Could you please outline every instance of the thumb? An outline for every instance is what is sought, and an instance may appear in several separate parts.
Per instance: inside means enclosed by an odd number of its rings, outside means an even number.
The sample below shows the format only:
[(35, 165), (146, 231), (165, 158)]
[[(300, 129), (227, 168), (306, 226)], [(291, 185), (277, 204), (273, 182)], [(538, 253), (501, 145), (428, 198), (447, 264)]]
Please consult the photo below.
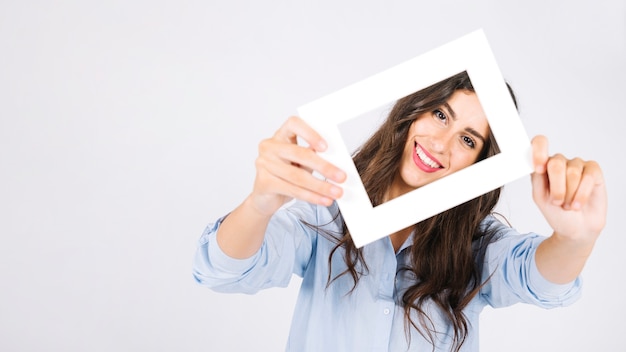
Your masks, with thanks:
[(549, 187), (549, 181), (547, 173), (543, 173), (533, 172), (531, 175), (532, 195), (535, 203), (539, 205), (544, 203), (547, 198)]
[(533, 155), (533, 164), (535, 172), (544, 173), (546, 172), (546, 164), (549, 158), (548, 153), (548, 139), (542, 135), (538, 135), (533, 138), (531, 142)]

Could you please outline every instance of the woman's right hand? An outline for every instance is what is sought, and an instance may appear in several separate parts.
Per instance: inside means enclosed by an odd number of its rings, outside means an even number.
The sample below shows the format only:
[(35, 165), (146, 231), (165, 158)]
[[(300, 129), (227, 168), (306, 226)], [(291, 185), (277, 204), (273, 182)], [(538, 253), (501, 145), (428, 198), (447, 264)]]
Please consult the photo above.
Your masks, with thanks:
[[(336, 199), (342, 196), (343, 190), (338, 186), (324, 180), (329, 179), (339, 184), (345, 180), (346, 174), (341, 170), (319, 156), (316, 152), (324, 152), (327, 147), (326, 143), (318, 133), (298, 117), (292, 116), (281, 126), (271, 138), (261, 141), (259, 145), (259, 154), (256, 160), (256, 176), (253, 190), (248, 199), (259, 213), (268, 216), (272, 214), (285, 203), (294, 198), (320, 205), (328, 206)], [(297, 137), (301, 138), (308, 146), (297, 145)], [(320, 179), (312, 174), (315, 170), (325, 179)]]

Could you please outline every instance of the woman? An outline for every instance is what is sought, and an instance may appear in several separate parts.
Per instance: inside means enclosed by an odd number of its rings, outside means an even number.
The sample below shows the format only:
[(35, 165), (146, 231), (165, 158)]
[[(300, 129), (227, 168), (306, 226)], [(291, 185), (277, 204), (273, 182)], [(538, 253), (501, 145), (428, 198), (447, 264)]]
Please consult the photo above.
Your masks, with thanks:
[[(554, 232), (548, 238), (533, 234), (520, 234), (496, 220), (491, 214), (500, 194), (498, 189), (358, 249), (354, 245), (334, 201), (342, 195), (343, 172), (316, 155), (327, 148), (323, 139), (299, 118), (291, 117), (271, 138), (260, 142), (253, 192), (233, 212), (209, 226), (202, 236), (194, 264), (194, 274), (197, 281), (218, 291), (252, 293), (267, 287), (287, 285), (293, 273), (304, 277), (293, 319), (287, 350), (360, 351), (474, 351), (478, 349), (478, 315), (484, 306), (500, 307), (523, 302), (547, 308), (566, 305), (578, 298), (580, 287), (578, 277), (604, 224), (606, 215), (606, 195), (601, 168), (594, 162), (548, 155), (546, 137), (538, 136), (532, 141), (535, 172), (532, 176), (533, 198)], [(378, 205), (497, 153), (498, 149), (485, 116), (467, 74), (463, 73), (399, 100), (382, 126), (355, 154), (354, 160), (373, 204)], [(330, 183), (312, 176), (314, 170), (335, 183)], [(304, 139), (310, 147), (297, 146), (296, 137)]]

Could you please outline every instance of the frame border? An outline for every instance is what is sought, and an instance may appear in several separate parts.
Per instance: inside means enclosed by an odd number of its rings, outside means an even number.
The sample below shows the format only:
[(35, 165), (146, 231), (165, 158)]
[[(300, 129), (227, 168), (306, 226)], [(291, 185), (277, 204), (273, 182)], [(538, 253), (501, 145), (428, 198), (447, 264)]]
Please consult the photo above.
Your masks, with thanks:
[[(345, 193), (337, 202), (355, 245), (360, 247), (477, 197), (532, 172), (531, 145), (492, 52), (483, 31), (478, 30), (403, 63), (298, 108), (298, 114), (326, 140), (329, 149), (319, 155), (347, 172), (347, 179), (341, 186)], [(373, 207), (339, 130), (339, 124), (448, 78), (466, 70), (482, 106), (501, 152), (495, 155), (380, 205)]]

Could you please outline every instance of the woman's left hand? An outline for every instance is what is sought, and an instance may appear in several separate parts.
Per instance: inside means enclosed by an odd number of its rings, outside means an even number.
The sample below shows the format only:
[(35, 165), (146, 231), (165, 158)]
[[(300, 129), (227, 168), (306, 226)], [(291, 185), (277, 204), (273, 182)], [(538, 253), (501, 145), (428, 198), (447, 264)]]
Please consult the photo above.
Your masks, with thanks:
[(533, 198), (544, 216), (556, 235), (562, 239), (573, 240), (581, 244), (586, 243), (593, 243), (605, 226), (607, 210), (607, 197), (604, 179), (600, 166), (594, 161), (585, 161), (579, 158), (569, 159), (560, 154), (548, 156), (548, 139), (543, 136), (536, 136), (532, 141), (534, 172), (532, 176)]

